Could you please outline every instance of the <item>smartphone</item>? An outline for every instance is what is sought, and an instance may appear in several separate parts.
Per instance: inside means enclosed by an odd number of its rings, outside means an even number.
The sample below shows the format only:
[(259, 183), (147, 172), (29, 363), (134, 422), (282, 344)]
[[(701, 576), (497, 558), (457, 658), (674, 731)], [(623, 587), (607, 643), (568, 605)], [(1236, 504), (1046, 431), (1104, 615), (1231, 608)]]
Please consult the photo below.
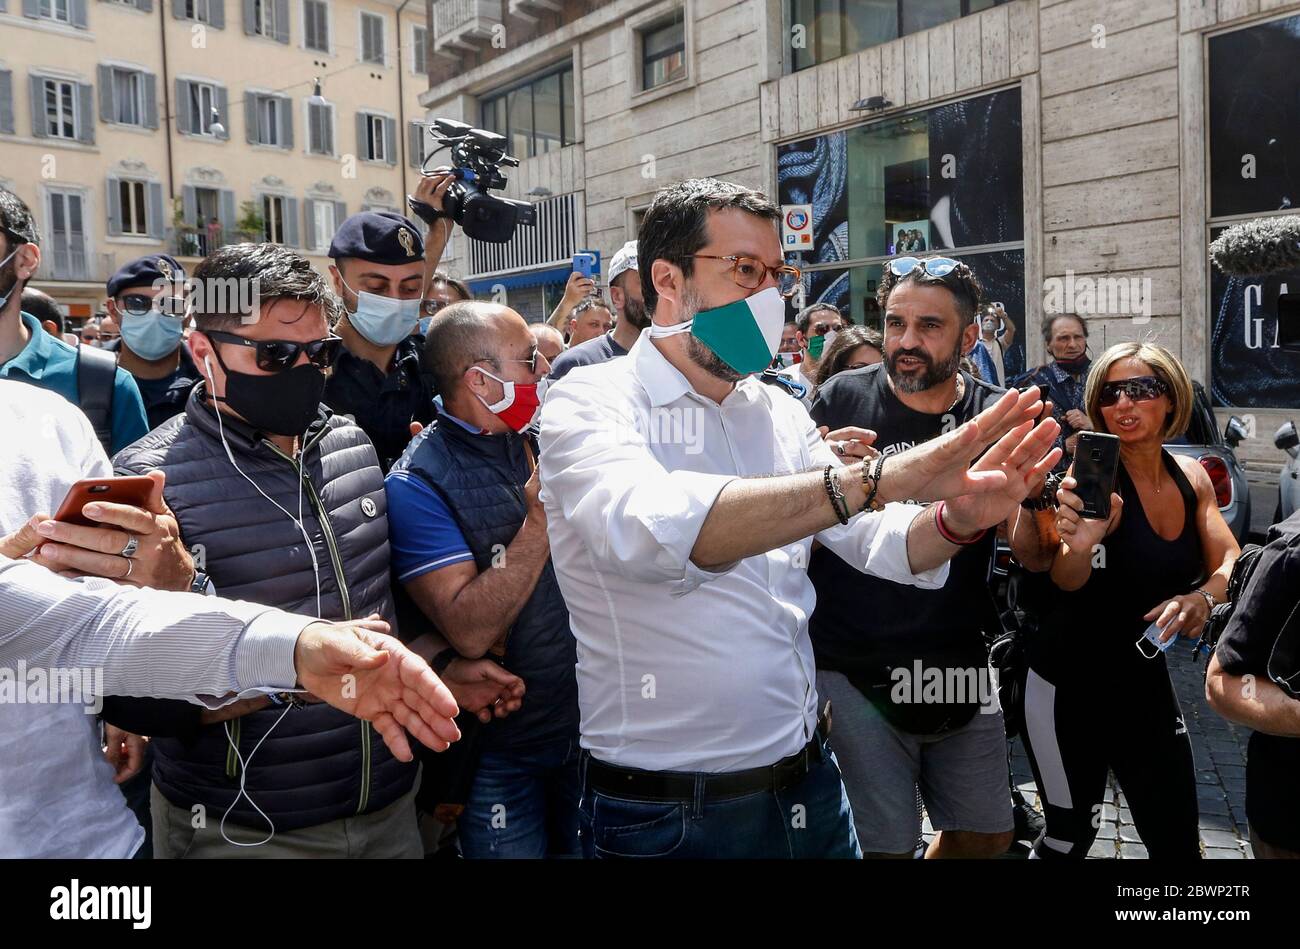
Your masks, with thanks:
[(573, 255), (572, 267), (575, 272), (581, 273), (584, 277), (594, 280), (596, 275), (598, 275), (596, 258), (594, 254), (586, 252), (580, 252)]
[(1119, 455), (1119, 438), (1113, 435), (1082, 430), (1078, 435), (1073, 465), (1072, 476), (1078, 484), (1073, 491), (1084, 501), (1081, 517), (1104, 520), (1110, 516), (1111, 505), (1110, 500), (1116, 484)]
[(153, 489), (153, 480), (145, 476), (120, 477), (80, 480), (72, 485), (54, 517), (57, 521), (84, 526), (97, 527), (102, 525), (86, 517), (82, 512), (85, 505), (97, 501), (142, 507), (146, 506)]

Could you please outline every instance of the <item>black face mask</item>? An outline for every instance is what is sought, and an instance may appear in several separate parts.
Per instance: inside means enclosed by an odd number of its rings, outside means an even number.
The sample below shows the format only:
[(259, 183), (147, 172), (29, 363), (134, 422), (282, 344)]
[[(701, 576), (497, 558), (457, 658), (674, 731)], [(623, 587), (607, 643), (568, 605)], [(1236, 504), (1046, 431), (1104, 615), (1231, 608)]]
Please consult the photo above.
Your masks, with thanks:
[(225, 403), (257, 429), (277, 435), (294, 437), (302, 435), (317, 416), (326, 381), (325, 374), (313, 364), (307, 363), (269, 375), (256, 375), (228, 370), (215, 346), (213, 350), (226, 375), (224, 398), (212, 395), (213, 401)]

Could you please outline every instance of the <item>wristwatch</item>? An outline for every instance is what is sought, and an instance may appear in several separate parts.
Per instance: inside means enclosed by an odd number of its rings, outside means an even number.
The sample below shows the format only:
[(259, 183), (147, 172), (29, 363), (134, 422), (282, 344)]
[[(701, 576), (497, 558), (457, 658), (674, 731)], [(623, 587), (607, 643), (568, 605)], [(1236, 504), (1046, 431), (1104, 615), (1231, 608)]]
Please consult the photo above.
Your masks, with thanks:
[(1036, 496), (1028, 497), (1021, 501), (1021, 506), (1027, 510), (1034, 511), (1043, 511), (1057, 508), (1056, 493), (1064, 476), (1060, 474), (1051, 474), (1046, 479), (1042, 491)]
[(299, 693), (286, 691), (267, 693), (267, 697), (273, 705), (280, 707), (289, 706), (297, 708), (305, 707), (306, 703), (301, 697)]
[(194, 577), (190, 587), (190, 592), (210, 596), (216, 596), (216, 591), (215, 586), (209, 576), (205, 573), (196, 569)]
[(1206, 600), (1209, 611), (1212, 612), (1217, 604), (1217, 601), (1213, 594), (1206, 590), (1201, 588), (1197, 588), (1190, 592), (1203, 596)]
[(430, 666), (437, 675), (441, 676), (452, 661), (459, 657), (457, 650), (452, 647), (448, 647), (437, 654), (430, 661)]

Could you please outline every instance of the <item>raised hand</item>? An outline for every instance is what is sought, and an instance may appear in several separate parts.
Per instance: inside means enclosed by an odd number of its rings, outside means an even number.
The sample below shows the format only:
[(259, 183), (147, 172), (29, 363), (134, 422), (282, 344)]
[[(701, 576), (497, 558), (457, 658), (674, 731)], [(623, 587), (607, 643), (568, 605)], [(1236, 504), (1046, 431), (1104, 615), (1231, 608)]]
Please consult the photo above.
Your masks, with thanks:
[(1020, 504), (1036, 488), (1040, 491), (1043, 481), (1062, 456), (1061, 450), (1053, 446), (1061, 428), (1053, 418), (1049, 417), (1040, 423), (1024, 422), (1006, 434), (976, 462), (971, 471), (1002, 471), (1007, 477), (1006, 483), (1001, 489), (979, 494), (966, 495), (946, 501), (944, 517), (951, 529), (960, 534), (972, 534), (1004, 522), (1016, 512)]

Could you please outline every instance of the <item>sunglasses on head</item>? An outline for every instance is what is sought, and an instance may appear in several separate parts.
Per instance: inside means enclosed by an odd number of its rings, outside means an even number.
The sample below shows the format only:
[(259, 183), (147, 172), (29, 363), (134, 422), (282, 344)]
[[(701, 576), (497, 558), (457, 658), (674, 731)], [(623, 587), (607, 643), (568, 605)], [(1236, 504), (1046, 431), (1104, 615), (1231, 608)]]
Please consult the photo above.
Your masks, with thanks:
[(290, 368), (296, 363), (300, 354), (305, 352), (310, 362), (322, 369), (329, 367), (334, 361), (342, 341), (340, 337), (332, 336), (304, 343), (278, 340), (252, 340), (229, 333), (210, 331), (205, 334), (214, 341), (256, 348), (256, 365), (261, 371), (278, 372)]
[(184, 316), (185, 302), (183, 297), (169, 296), (161, 296), (156, 298), (146, 294), (126, 294), (119, 298), (119, 306), (123, 313), (133, 316), (144, 316), (156, 311), (163, 315), (178, 318)]
[(1156, 376), (1140, 376), (1106, 383), (1101, 386), (1099, 394), (1099, 406), (1110, 407), (1117, 403), (1121, 394), (1127, 395), (1130, 401), (1136, 402), (1153, 400), (1168, 392), (1168, 386)]
[(923, 259), (912, 256), (907, 256), (891, 260), (888, 265), (890, 272), (897, 277), (905, 277), (912, 272), (919, 266), (923, 266), (925, 273), (933, 277), (940, 278), (948, 276), (959, 265), (958, 261), (944, 257), (935, 257)]

